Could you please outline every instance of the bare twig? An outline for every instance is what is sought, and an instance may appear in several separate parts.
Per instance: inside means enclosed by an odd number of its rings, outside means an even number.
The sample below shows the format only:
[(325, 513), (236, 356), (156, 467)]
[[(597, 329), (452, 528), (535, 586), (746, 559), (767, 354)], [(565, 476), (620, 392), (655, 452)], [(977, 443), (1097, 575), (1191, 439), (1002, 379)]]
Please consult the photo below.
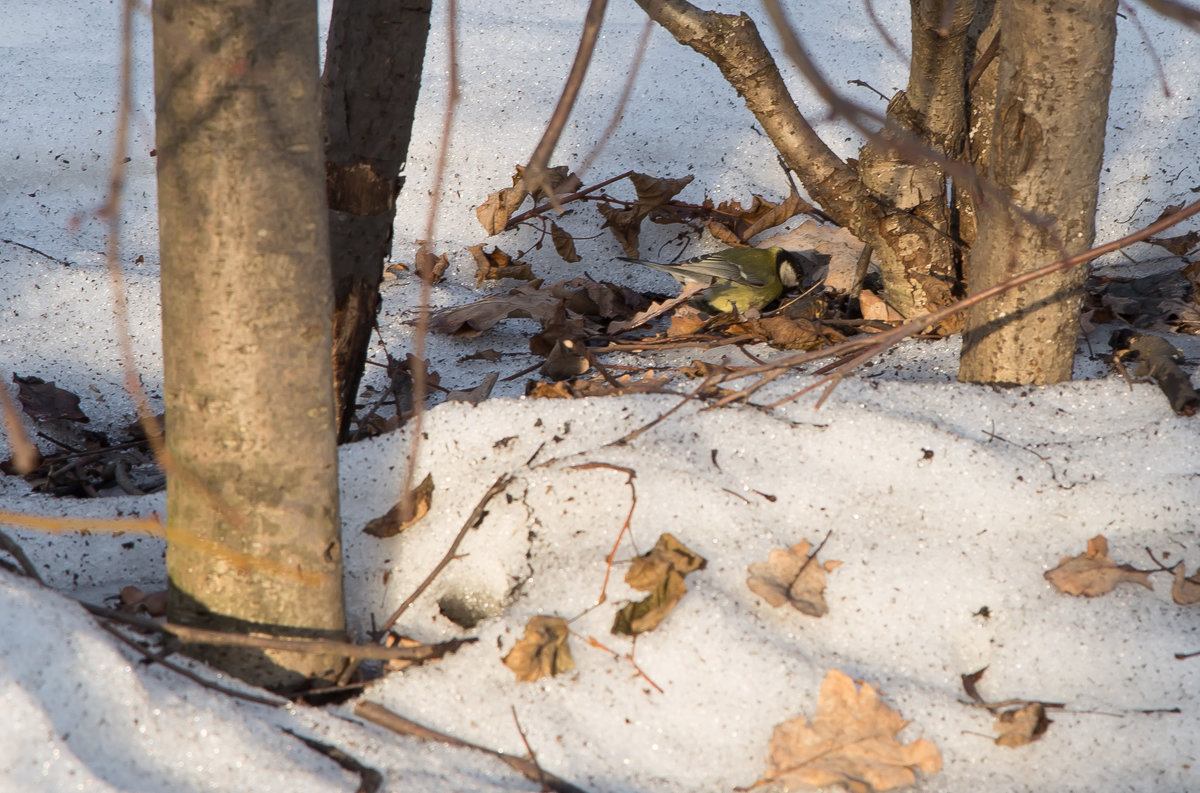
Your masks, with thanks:
[(515, 706), (510, 705), (510, 708), (514, 722), (516, 728), (526, 749), (530, 761), (533, 765), (537, 775), (537, 780), (541, 786), (543, 791), (550, 790), (548, 785), (545, 773), (538, 762), (536, 755), (521, 725), (516, 712)]
[[(159, 621), (98, 606), (81, 601), (82, 605), (96, 616), (162, 634), (172, 635), (184, 644), (208, 644), (225, 646), (248, 647), (311, 654), (335, 654), (358, 659), (423, 661), (444, 654), (445, 645), (424, 645), (412, 647), (383, 647), (374, 644), (364, 645), (335, 640), (295, 637), (264, 636), (213, 630)], [(467, 639), (448, 643), (453, 649), (476, 639)]]
[(71, 263), (63, 259), (51, 255), (31, 246), (15, 240), (4, 238), (0, 242), (17, 246), (34, 253), (63, 266), (71, 266)]
[(476, 750), (497, 758), (530, 780), (543, 784), (554, 793), (586, 793), (582, 789), (554, 775), (539, 768), (529, 760), (481, 746), (418, 724), (376, 703), (364, 700), (357, 703), (354, 710), (355, 715), (374, 724), (399, 734), (428, 741), (435, 741), (452, 746)]
[(485, 508), (492, 498), (504, 491), (513, 480), (513, 476), (505, 474), (499, 477), (480, 499), (440, 561), (421, 583), (381, 626), (379, 630), (382, 633), (390, 629), (402, 615), (431, 584), (446, 566), (454, 559), (457, 548), (470, 530), (478, 527), (487, 513)]
[(772, 403), (769, 407), (778, 406), (822, 385), (834, 383), (847, 372), (904, 339), (997, 295), (1053, 273), (1079, 266), (1103, 255), (1142, 241), (1200, 212), (1200, 200), (1129, 235), (1042, 267), (1031, 270), (988, 288), (953, 304), (916, 318), (892, 330), (864, 339), (852, 339), (820, 350), (789, 355), (765, 365), (748, 367), (720, 376), (719, 383), (756, 375), (763, 376), (759, 382), (714, 402), (717, 407), (747, 398), (788, 368), (819, 359), (847, 355), (847, 360), (838, 366), (838, 371), (799, 392)]
[(607, 469), (623, 473), (627, 476), (627, 484), (631, 491), (631, 504), (622, 526), (606, 560), (606, 567), (601, 592), (594, 606), (605, 602), (607, 586), (610, 579), (614, 560), (621, 541), (627, 533), (631, 533), (631, 522), (637, 503), (637, 494), (634, 482), (637, 474), (633, 469), (608, 463), (598, 462), (591, 462), (570, 466), (574, 470)]
[[(428, 381), (424, 353), (429, 327), (433, 274), (431, 270), (417, 268), (421, 281), (418, 316), (414, 331), (413, 352), (414, 362), (412, 370), (413, 395), (412, 414), (409, 420), (409, 429), (411, 440), (401, 492), (401, 514), (412, 514), (412, 497), (417, 458), (421, 440), (425, 401)], [(458, 82), (457, 0), (447, 0), (448, 31), (447, 35), (448, 63), (447, 71), (448, 93), (447, 102), (443, 117), (440, 148), (434, 171), (431, 193), (432, 197), (423, 238), (432, 245), (435, 235), (438, 205), (448, 161), (450, 138), (460, 97)]]
[(546, 179), (548, 165), (572, 110), (587, 71), (601, 27), (608, 0), (590, 0), (576, 55), (561, 95), (545, 131), (526, 167), (524, 179), (531, 193), (535, 193), (540, 189), (553, 204), (558, 204)]
[(236, 690), (208, 680), (186, 668), (169, 660), (164, 653), (157, 653), (152, 651), (126, 636), (119, 630), (100, 618), (96, 623), (103, 629), (147, 659), (183, 676), (204, 687), (235, 698), (272, 707), (282, 707), (290, 704), (290, 700), (283, 698), (268, 698)]

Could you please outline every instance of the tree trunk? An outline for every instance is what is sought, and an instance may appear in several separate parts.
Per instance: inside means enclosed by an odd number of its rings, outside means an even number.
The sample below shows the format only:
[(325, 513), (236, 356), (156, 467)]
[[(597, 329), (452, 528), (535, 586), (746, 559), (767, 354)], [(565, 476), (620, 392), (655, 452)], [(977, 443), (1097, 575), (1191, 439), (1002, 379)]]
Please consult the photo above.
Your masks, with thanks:
[(391, 251), (396, 200), (403, 183), (402, 170), (410, 141), (430, 20), (430, 0), (399, 4), (391, 0), (334, 0), (323, 83), (323, 101), (326, 130), (326, 179), (334, 291), (333, 362), (340, 438), (347, 439), (378, 305), (384, 264)]
[[(330, 357), (332, 307), (319, 100), (316, 0), (156, 0), (153, 5), (161, 268), (167, 445), (170, 453), (167, 530), (170, 619), (191, 625), (246, 633), (333, 638), (345, 637), (334, 411)], [(312, 677), (333, 677), (343, 658), (190, 644), (189, 652), (248, 681), (282, 691)]]
[[(886, 301), (904, 316), (911, 316), (952, 301), (945, 279), (952, 266), (943, 260), (934, 264), (934, 255), (946, 241), (941, 229), (931, 228), (929, 219), (891, 206), (861, 180), (858, 172), (836, 156), (818, 136), (796, 106), (753, 21), (746, 14), (734, 15), (702, 11), (685, 0), (634, 0), (678, 41), (711, 59), (734, 88), (815, 202), (835, 221), (872, 246), (885, 274)], [(926, 108), (943, 107), (942, 99), (930, 95)], [(944, 208), (935, 220), (944, 226)]]
[[(895, 136), (886, 130), (862, 147), (858, 170), (865, 187), (888, 205), (925, 221), (923, 225), (907, 227), (900, 255), (881, 256), (886, 300), (890, 305), (907, 307), (905, 316), (951, 303), (951, 290), (957, 281), (955, 247), (952, 239), (946, 175), (939, 163), (921, 152), (905, 151), (895, 145)], [(887, 107), (888, 121), (947, 158), (956, 158), (962, 150), (966, 127), (965, 83), (968, 34), (975, 12), (975, 0), (911, 0), (911, 38), (912, 52), (907, 90), (896, 93)], [(895, 238), (896, 214), (882, 218), (880, 237)]]
[[(1018, 274), (1090, 248), (1093, 242), (1095, 213), (1113, 62), (1117, 0), (999, 0), (1001, 37), (996, 105), (989, 161), (991, 180), (999, 191), (985, 194), (976, 209), (979, 214), (978, 237), (968, 260), (967, 281), (973, 293)], [(962, 381), (1002, 384), (1043, 384), (1070, 380), (1086, 265), (1007, 292), (968, 312), (959, 376)]]

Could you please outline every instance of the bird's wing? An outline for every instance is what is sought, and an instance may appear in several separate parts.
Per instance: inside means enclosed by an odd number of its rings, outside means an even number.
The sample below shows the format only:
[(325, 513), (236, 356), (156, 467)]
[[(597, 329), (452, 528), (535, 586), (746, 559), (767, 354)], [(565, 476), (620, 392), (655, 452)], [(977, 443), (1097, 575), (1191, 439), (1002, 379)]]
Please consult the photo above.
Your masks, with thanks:
[(752, 276), (745, 276), (738, 265), (724, 256), (722, 251), (710, 254), (696, 257), (672, 266), (673, 269), (690, 274), (697, 278), (718, 278), (753, 287), (763, 286), (766, 282)]

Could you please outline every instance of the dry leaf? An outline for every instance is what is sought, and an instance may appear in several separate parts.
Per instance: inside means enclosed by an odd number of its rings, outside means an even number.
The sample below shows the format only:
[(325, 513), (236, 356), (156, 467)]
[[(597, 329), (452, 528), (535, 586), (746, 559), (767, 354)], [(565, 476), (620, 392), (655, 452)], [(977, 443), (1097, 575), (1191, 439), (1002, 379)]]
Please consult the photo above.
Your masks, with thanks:
[(499, 372), (490, 372), (480, 384), (472, 389), (450, 391), (445, 398), (445, 402), (461, 401), (471, 404), (479, 404), (489, 397), (499, 376)]
[(680, 296), (658, 303), (653, 303), (644, 311), (640, 312), (629, 320), (610, 323), (607, 329), (607, 333), (615, 335), (642, 325), (686, 302), (699, 293), (706, 289), (709, 285), (699, 282), (691, 282), (683, 286)]
[(806, 615), (820, 618), (829, 611), (823, 595), (826, 584), (826, 574), (842, 563), (837, 561), (818, 562), (814, 553), (810, 557), (811, 544), (805, 540), (786, 550), (778, 549), (770, 551), (766, 562), (753, 563), (749, 566), (747, 584), (751, 591), (765, 599), (773, 607), (777, 608), (787, 603)]
[(1137, 583), (1153, 591), (1153, 586), (1148, 579), (1150, 572), (1137, 570), (1129, 565), (1117, 565), (1108, 555), (1107, 540), (1102, 534), (1088, 540), (1086, 553), (1073, 557), (1063, 557), (1057, 567), (1045, 573), (1044, 577), (1059, 591), (1071, 595), (1093, 597), (1110, 592), (1120, 582)]
[(916, 783), (914, 768), (928, 774), (941, 770), (942, 760), (936, 745), (923, 738), (904, 746), (894, 737), (908, 724), (899, 714), (882, 703), (876, 690), (864, 682), (859, 689), (850, 677), (835, 669), (828, 672), (821, 686), (817, 713), (811, 722), (802, 717), (789, 720), (777, 726), (770, 742), (770, 765), (760, 784), (779, 782), (784, 790), (842, 784), (856, 793), (887, 790)]
[(431, 474), (427, 474), (423, 481), (412, 490), (407, 501), (403, 499), (395, 505), (384, 515), (369, 521), (364, 529), (364, 533), (381, 538), (391, 537), (410, 527), (422, 518), (430, 509), (434, 484)]
[(639, 256), (639, 240), (641, 222), (655, 210), (666, 204), (695, 177), (689, 176), (679, 179), (662, 179), (639, 173), (634, 173), (629, 177), (637, 193), (637, 201), (631, 206), (621, 209), (608, 204), (599, 204), (596, 209), (606, 218), (602, 228), (609, 228), (628, 256), (635, 258)]
[(562, 303), (559, 299), (541, 290), (531, 283), (502, 295), (494, 295), (465, 306), (439, 311), (433, 314), (430, 327), (435, 332), (470, 338), (477, 336), (507, 318), (531, 318), (543, 323), (552, 319)]
[(524, 635), (504, 658), (503, 663), (514, 672), (520, 681), (531, 682), (545, 676), (552, 676), (573, 670), (575, 666), (567, 642), (569, 631), (566, 620), (558, 617), (539, 616), (530, 619), (526, 626)]
[(414, 268), (416, 273), (423, 278), (428, 277), (431, 283), (436, 283), (441, 281), (449, 264), (448, 254), (444, 253), (437, 255), (430, 251), (424, 241), (418, 241), (419, 247), (415, 255)]
[(730, 333), (748, 333), (763, 339), (773, 347), (791, 350), (815, 350), (847, 339), (842, 333), (826, 325), (803, 318), (795, 318), (783, 316), (775, 316), (736, 324), (730, 327)]
[(574, 245), (574, 238), (557, 224), (551, 221), (550, 225), (552, 242), (558, 255), (565, 261), (569, 263), (573, 263), (581, 261), (582, 257), (579, 256)]
[(476, 277), (478, 282), (506, 278), (521, 280), (533, 280), (534, 276), (531, 267), (528, 263), (518, 262), (514, 263), (513, 258), (496, 246), (490, 254), (484, 251), (484, 243), (467, 247), (475, 260), (477, 267)]
[(1028, 744), (1039, 739), (1046, 731), (1052, 722), (1046, 717), (1044, 703), (1030, 702), (1022, 707), (1000, 713), (995, 718), (994, 729), (998, 734), (994, 741), (997, 745), (1011, 748)]
[(613, 634), (635, 635), (655, 628), (671, 612), (686, 592), (685, 575), (706, 567), (706, 560), (693, 552), (671, 535), (663, 533), (654, 548), (634, 561), (625, 577), (626, 583), (637, 589), (651, 592), (644, 600), (628, 604), (617, 613), (612, 629)]
[(13, 372), (12, 381), (18, 385), (18, 396), (23, 411), (36, 421), (68, 420), (87, 424), (89, 420), (79, 407), (79, 397), (71, 392), (56, 386), (54, 382), (47, 382), (35, 376), (22, 377)]
[(540, 369), (540, 373), (553, 381), (558, 381), (571, 379), (583, 374), (591, 367), (589, 361), (583, 351), (584, 343), (570, 339), (560, 339), (553, 346)]
[(1193, 605), (1200, 602), (1200, 569), (1193, 576), (1187, 577), (1185, 565), (1181, 562), (1174, 568), (1174, 582), (1172, 588), (1172, 598), (1178, 605)]
[(508, 221), (514, 212), (521, 206), (528, 194), (523, 182), (514, 176), (514, 187), (504, 188), (489, 195), (483, 204), (476, 208), (477, 218), (489, 236), (501, 233), (506, 229)]
[(123, 588), (120, 593), (118, 611), (136, 614), (144, 614), (154, 617), (161, 617), (166, 615), (168, 594), (166, 589), (153, 592), (146, 592), (134, 586), (130, 585)]

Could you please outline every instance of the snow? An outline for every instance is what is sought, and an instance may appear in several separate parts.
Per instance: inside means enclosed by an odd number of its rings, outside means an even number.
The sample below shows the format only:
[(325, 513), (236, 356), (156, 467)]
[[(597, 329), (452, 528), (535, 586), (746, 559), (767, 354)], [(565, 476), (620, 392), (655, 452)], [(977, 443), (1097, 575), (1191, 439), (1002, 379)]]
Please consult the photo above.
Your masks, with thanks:
[[(363, 696), (423, 724), (513, 755), (525, 753), (513, 710), (544, 768), (590, 791), (694, 791), (748, 786), (764, 773), (773, 725), (814, 711), (821, 678), (833, 667), (872, 684), (910, 723), (901, 738), (934, 740), (946, 768), (917, 782), (920, 791), (1168, 791), (1200, 788), (1200, 659), (1177, 660), (1173, 654), (1200, 650), (1200, 616), (1170, 600), (1169, 575), (1154, 575), (1155, 592), (1128, 585), (1095, 600), (1058, 595), (1042, 574), (1102, 533), (1115, 560), (1152, 568), (1148, 555), (1197, 568), (1200, 449), (1196, 419), (1176, 417), (1154, 385), (1129, 387), (1100, 361), (1110, 328), (1097, 328), (1080, 347), (1073, 383), (1003, 391), (955, 383), (957, 340), (904, 342), (846, 380), (819, 411), (813, 394), (776, 409), (686, 407), (628, 444), (613, 443), (676, 405), (670, 395), (563, 401), (522, 399), (523, 377), (480, 405), (442, 404), (426, 416), (417, 474), (435, 477), (433, 511), (399, 538), (377, 541), (360, 530), (396, 501), (410, 440), (405, 430), (341, 449), (348, 611), (357, 635), (385, 619), (439, 560), (489, 485), (501, 474), (515, 477), (442, 574), (397, 627), (422, 641), (478, 636), (451, 657), (374, 683)], [(163, 585), (162, 545), (151, 536), (50, 535), (6, 527), (33, 558), (52, 589), (0, 572), (0, 791), (354, 790), (358, 780), (281, 730), (335, 745), (385, 775), (385, 791), (537, 790), (537, 786), (483, 754), (397, 736), (355, 719), (352, 706), (268, 708), (218, 694), (157, 665), (145, 665), (62, 593), (100, 602), (128, 584)], [(68, 267), (13, 244), (1, 243), (0, 372), (41, 376), (77, 393), (95, 427), (128, 422), (101, 222), (114, 115), (118, 4), (57, 0), (9, 9), (0, 42), (8, 65), (0, 102), (8, 166), (0, 176), (1, 235), (70, 263)], [(463, 86), (434, 240), (455, 264), (433, 298), (440, 307), (478, 298), (466, 245), (484, 241), (471, 207), (503, 185), (542, 132), (574, 49), (583, 6), (538, 0), (521, 5), (464, 2), (458, 26)], [(748, 199), (752, 191), (778, 197), (786, 187), (770, 146), (713, 67), (657, 29), (622, 125), (584, 180), (588, 184), (632, 168), (664, 176), (696, 175), (683, 198)], [(1122, 19), (1097, 241), (1120, 237), (1184, 199), (1199, 182), (1193, 150), (1198, 45), (1192, 35), (1141, 12), (1172, 89), (1163, 97), (1139, 32)], [(137, 97), (122, 234), (138, 372), (155, 400), (161, 387), (149, 23), (137, 27)], [(674, 613), (636, 643), (637, 677), (628, 640), (608, 633), (616, 608), (641, 596), (621, 580), (629, 560), (667, 531), (709, 560)], [(853, 4), (805, 4), (800, 32), (835, 85), (860, 78), (889, 96), (905, 82), (905, 66)], [(446, 6), (438, 4), (396, 235), (396, 260), (408, 260), (424, 226), (445, 98)], [(593, 69), (555, 161), (579, 164), (609, 119), (644, 19), (634, 5), (612, 4)], [(827, 617), (771, 609), (745, 587), (746, 568), (776, 548), (828, 538), (819, 558), (843, 561), (829, 576)], [(472, 388), (494, 369), (503, 377), (525, 368), (529, 321), (510, 320), (475, 341), (432, 339), (430, 355), (444, 387)], [(992, 745), (990, 715), (968, 704), (959, 676), (987, 666), (982, 695), (1064, 703), (1041, 741), (1014, 750)], [(500, 662), (535, 614), (571, 618), (575, 672), (522, 684)], [(69, 502), (31, 494), (22, 482), (0, 476), (0, 510), (103, 517), (162, 514), (162, 495)], [(584, 263), (566, 266), (545, 250), (530, 257), (547, 281), (586, 273), (642, 289), (668, 291), (669, 279), (611, 262), (618, 248), (605, 235), (579, 244)], [(402, 357), (410, 335), (416, 286), (405, 276), (388, 284), (381, 321), (389, 350)], [(838, 153), (853, 156), (860, 139), (826, 116), (796, 78), (799, 101)], [(631, 540), (621, 544), (607, 602), (597, 606), (607, 556), (634, 500)], [(439, 600), (463, 601), (487, 616), (468, 632), (439, 614)], [(607, 357), (612, 364), (687, 363), (695, 351)], [(1105, 264), (1123, 274), (1160, 255), (1141, 245)], [(874, 4), (890, 30), (906, 30), (905, 4)], [(802, 372), (763, 391), (765, 403), (814, 381)], [(532, 246), (534, 235), (522, 231), (487, 241), (512, 252)], [(505, 353), (500, 365), (459, 359), (488, 347)], [(562, 222), (580, 233), (596, 225), (587, 209)], [(1200, 357), (1195, 337), (1172, 339), (1194, 361)], [(847, 86), (857, 100), (883, 108), (870, 92)], [(702, 356), (746, 362), (736, 349)], [(179, 659), (207, 678), (246, 687)]]

